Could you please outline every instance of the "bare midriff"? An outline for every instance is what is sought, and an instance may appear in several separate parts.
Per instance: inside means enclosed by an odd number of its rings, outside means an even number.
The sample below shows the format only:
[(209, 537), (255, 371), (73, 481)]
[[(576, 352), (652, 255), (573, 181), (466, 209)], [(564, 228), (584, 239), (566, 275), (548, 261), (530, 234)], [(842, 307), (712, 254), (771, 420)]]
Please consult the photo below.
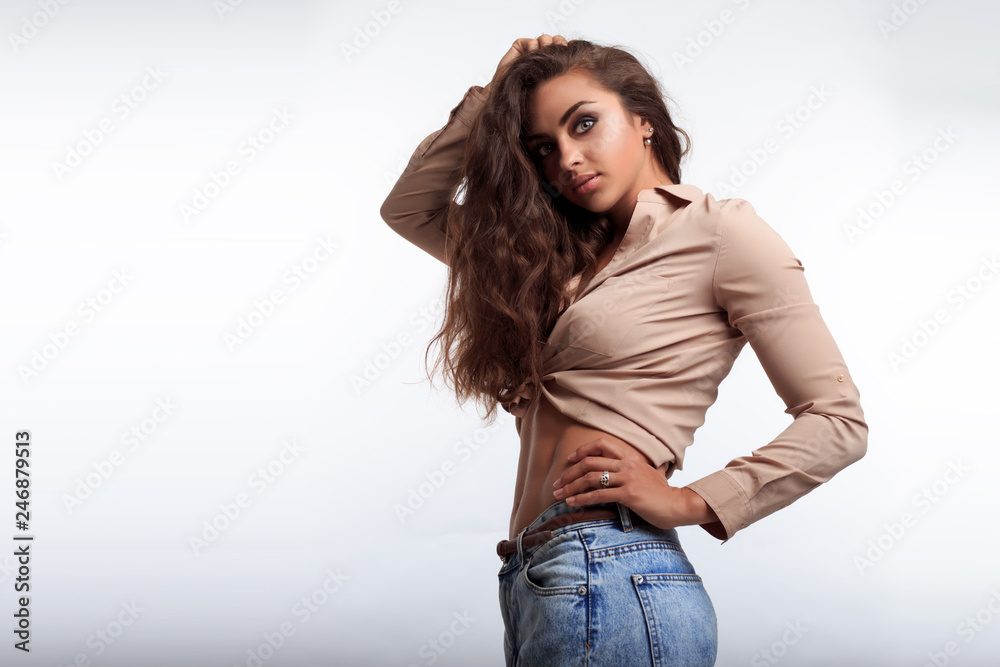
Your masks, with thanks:
[[(514, 539), (521, 530), (532, 523), (547, 508), (559, 500), (553, 495), (554, 483), (573, 463), (567, 460), (568, 455), (585, 444), (601, 437), (616, 443), (635, 449), (629, 442), (566, 416), (557, 410), (542, 392), (538, 393), (523, 415), (520, 433), (521, 443), (510, 526), (509, 539)], [(595, 273), (602, 271), (609, 263), (621, 242), (622, 234), (616, 234), (614, 239), (603, 252), (595, 268)], [(664, 463), (656, 469), (664, 474), (669, 463)], [(651, 467), (655, 467), (650, 459), (642, 452), (643, 458)]]
[[(554, 482), (573, 464), (567, 460), (569, 454), (584, 444), (603, 436), (610, 441), (631, 447), (630, 443), (615, 436), (581, 423), (562, 414), (548, 401), (543, 393), (538, 393), (523, 416), (521, 428), (521, 443), (510, 528), (509, 539), (514, 539), (521, 530), (532, 523), (546, 509), (559, 500), (553, 496)], [(666, 463), (657, 469), (665, 474)], [(652, 467), (652, 462), (643, 454), (646, 461)]]

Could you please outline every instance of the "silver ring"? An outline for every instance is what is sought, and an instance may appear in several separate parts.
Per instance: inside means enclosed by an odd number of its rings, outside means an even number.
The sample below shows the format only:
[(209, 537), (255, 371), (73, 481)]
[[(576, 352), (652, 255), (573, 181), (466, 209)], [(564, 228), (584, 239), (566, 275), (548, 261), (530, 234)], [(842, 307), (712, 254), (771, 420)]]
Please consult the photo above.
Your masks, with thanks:
[(603, 471), (602, 475), (600, 479), (600, 482), (603, 487), (609, 487), (609, 471)]

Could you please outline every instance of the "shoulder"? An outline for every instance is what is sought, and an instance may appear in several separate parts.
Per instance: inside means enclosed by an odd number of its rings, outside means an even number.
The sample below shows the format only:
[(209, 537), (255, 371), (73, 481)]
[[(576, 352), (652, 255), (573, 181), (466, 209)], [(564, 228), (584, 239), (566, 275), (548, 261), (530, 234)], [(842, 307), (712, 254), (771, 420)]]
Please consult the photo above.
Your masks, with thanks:
[(731, 248), (738, 247), (745, 251), (758, 252), (764, 255), (778, 253), (782, 255), (792, 255), (791, 250), (778, 232), (760, 216), (751, 202), (741, 198), (730, 198), (719, 200), (712, 199), (711, 203), (707, 204), (721, 249), (727, 247)]
[(705, 198), (711, 200), (706, 203), (706, 209), (715, 214), (719, 226), (745, 225), (750, 224), (756, 219), (760, 219), (755, 208), (752, 203), (745, 199), (736, 197), (720, 199), (716, 199), (711, 194), (707, 194)]
[(717, 199), (712, 193), (697, 191), (684, 198), (684, 212), (690, 223), (701, 229), (704, 234), (715, 237), (719, 243), (724, 235), (759, 232), (761, 227), (769, 227), (760, 217), (751, 203), (743, 198), (731, 198)]
[(656, 193), (665, 201), (669, 199), (673, 201), (675, 208), (682, 208), (691, 214), (717, 217), (721, 215), (733, 216), (757, 214), (750, 202), (741, 198), (728, 198), (718, 199), (710, 192), (704, 191), (697, 186), (685, 183), (666, 186), (659, 186), (655, 188)]
[(790, 252), (780, 235), (760, 216), (752, 203), (745, 199), (736, 197), (717, 199), (711, 192), (704, 192), (696, 186), (684, 184), (657, 188), (662, 198), (655, 201), (667, 203), (668, 196), (677, 215), (671, 214), (669, 224), (677, 233), (683, 229), (704, 239), (719, 251), (724, 247), (739, 247), (750, 250), (759, 245), (773, 250), (777, 247), (783, 253)]

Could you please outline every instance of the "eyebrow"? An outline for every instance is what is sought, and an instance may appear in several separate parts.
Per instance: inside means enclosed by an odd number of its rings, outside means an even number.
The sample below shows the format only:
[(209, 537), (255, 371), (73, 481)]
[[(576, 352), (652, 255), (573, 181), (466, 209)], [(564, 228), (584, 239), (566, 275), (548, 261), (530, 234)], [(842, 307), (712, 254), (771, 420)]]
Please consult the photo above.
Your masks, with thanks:
[[(587, 104), (596, 103), (596, 101), (580, 101), (569, 108), (560, 119), (559, 126), (563, 126), (567, 121), (570, 115), (578, 108), (582, 105)], [(542, 138), (548, 136), (543, 133), (528, 135), (524, 141), (529, 143), (536, 139)]]

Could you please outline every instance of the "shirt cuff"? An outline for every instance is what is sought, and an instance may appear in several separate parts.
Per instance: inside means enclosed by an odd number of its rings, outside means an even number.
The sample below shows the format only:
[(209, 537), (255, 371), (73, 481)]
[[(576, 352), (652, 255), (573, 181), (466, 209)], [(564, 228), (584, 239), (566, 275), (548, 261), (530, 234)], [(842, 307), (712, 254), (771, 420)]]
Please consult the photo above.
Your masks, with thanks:
[(751, 510), (749, 502), (743, 490), (733, 478), (722, 469), (687, 485), (687, 487), (700, 495), (719, 517), (719, 521), (706, 524), (700, 524), (702, 528), (715, 537), (722, 540), (723, 545), (739, 530), (747, 526)]

